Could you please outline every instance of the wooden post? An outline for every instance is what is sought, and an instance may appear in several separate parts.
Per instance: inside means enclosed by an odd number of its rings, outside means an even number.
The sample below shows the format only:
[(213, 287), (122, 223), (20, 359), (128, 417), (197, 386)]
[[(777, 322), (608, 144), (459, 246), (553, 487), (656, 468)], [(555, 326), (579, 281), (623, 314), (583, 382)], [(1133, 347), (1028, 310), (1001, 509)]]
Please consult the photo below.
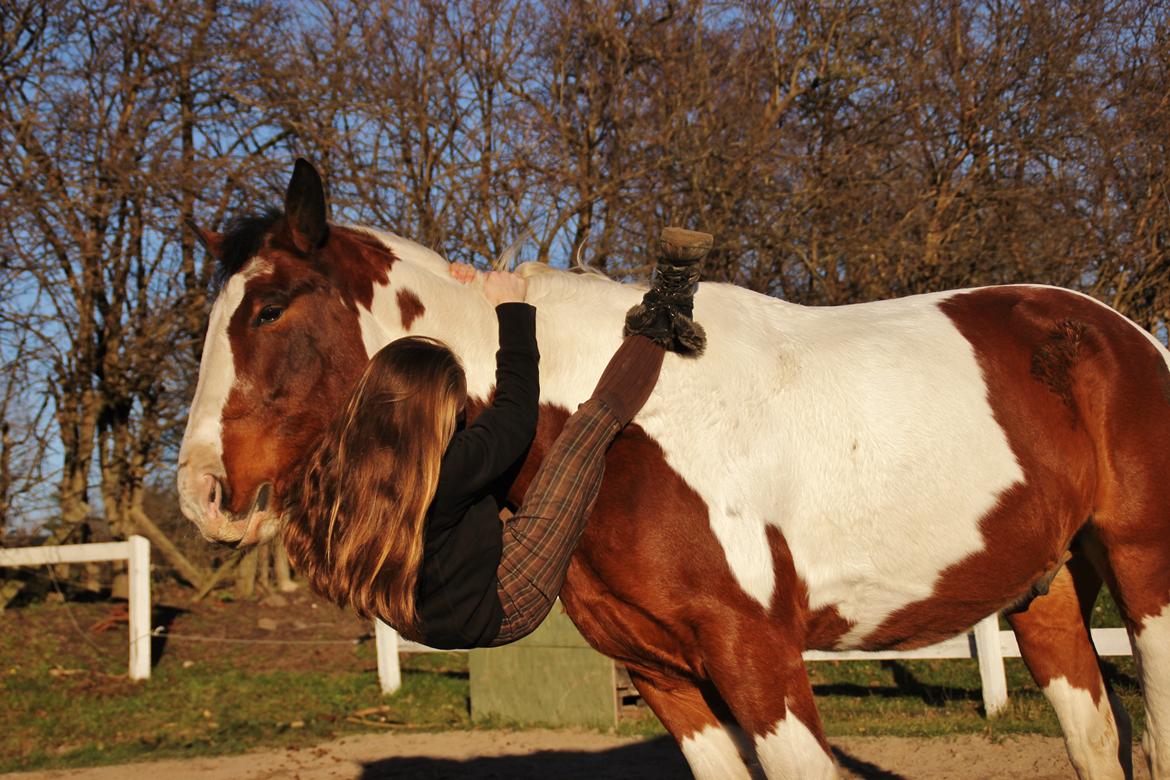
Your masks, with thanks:
[(379, 619), (375, 619), (375, 633), (376, 651), (378, 672), (381, 689), (384, 694), (393, 694), (401, 687), (401, 674), (398, 651), (398, 635), (396, 631)]
[(150, 545), (146, 538), (138, 535), (131, 535), (128, 540), (129, 618), (129, 677), (133, 680), (142, 680), (149, 679), (151, 672), (151, 615), (150, 570)]
[(998, 619), (999, 614), (995, 613), (981, 620), (974, 628), (974, 633), (985, 708), (988, 717), (993, 717), (1001, 712), (1007, 705), (1008, 695)]

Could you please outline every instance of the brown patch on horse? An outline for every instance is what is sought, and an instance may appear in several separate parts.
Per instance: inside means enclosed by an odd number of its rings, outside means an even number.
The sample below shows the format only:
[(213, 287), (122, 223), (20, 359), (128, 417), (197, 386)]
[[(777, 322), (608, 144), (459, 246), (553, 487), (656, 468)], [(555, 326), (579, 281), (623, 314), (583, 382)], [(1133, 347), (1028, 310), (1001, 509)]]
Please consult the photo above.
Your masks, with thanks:
[(396, 298), (400, 313), (402, 325), (405, 331), (409, 331), (414, 321), (425, 313), (425, 306), (415, 293), (409, 290), (401, 289), (397, 293)]
[[(1100, 536), (1120, 587), (1113, 590), (1123, 614), (1133, 621), (1159, 613), (1170, 597), (1170, 555), (1164, 542), (1170, 523), (1160, 521), (1170, 503), (1170, 470), (1164, 442), (1170, 441), (1170, 416), (1155, 395), (1165, 363), (1160, 352), (1122, 316), (1081, 296), (1050, 288), (1003, 287), (957, 294), (939, 305), (972, 346), (982, 370), (992, 411), (1025, 475), (1025, 481), (1010, 488), (980, 523), (985, 548), (943, 572), (930, 597), (897, 611), (865, 640), (868, 647), (913, 647), (946, 638), (1018, 599), (1057, 565), (1078, 531), (1087, 524)], [(1056, 380), (1067, 374), (1071, 406), (1046, 382), (1038, 382), (1032, 371), (1035, 356), (1055, 342), (1071, 342), (1067, 322), (1077, 323), (1075, 352), (1065, 343), (1052, 353)]]
[(843, 617), (835, 606), (821, 608), (810, 614), (808, 619), (806, 649), (831, 650), (838, 648), (840, 640), (855, 626), (853, 622)]
[[(1094, 420), (1089, 420), (1077, 386), (1082, 379), (1091, 386), (1108, 366), (1099, 364), (1100, 337), (1112, 312), (1070, 293), (1042, 288), (1007, 287), (985, 289), (954, 295), (939, 306), (972, 345), (986, 385), (988, 402), (1024, 474), (1024, 482), (1005, 490), (996, 506), (979, 521), (984, 548), (943, 571), (930, 597), (897, 610), (863, 641), (866, 647), (913, 648), (946, 639), (1029, 593), (1032, 585), (1058, 566), (1076, 533), (1093, 511), (1099, 481)], [(1044, 366), (1044, 381), (1036, 381), (1037, 360)]]
[(324, 265), (331, 279), (349, 305), (359, 304), (368, 309), (372, 305), (374, 286), (388, 284), (390, 270), (398, 258), (387, 246), (373, 236), (355, 229), (331, 226), (329, 239), (320, 251), (319, 263)]
[(772, 555), (775, 586), (770, 611), (774, 614), (796, 611), (800, 621), (794, 625), (794, 629), (805, 638), (801, 649), (812, 649), (825, 650), (834, 649), (843, 636), (852, 628), (853, 623), (842, 616), (836, 606), (822, 607), (814, 612), (810, 612), (807, 585), (795, 574), (795, 565), (790, 548), (781, 530), (777, 526), (767, 525), (765, 531)]

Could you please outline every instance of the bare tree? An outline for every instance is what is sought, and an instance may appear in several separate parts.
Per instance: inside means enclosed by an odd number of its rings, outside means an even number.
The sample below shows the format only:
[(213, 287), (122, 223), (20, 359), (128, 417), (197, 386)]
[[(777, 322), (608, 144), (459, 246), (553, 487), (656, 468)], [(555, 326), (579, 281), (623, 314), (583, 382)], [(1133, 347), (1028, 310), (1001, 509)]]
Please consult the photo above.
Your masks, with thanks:
[[(45, 389), (56, 418), (62, 466), (58, 480), (60, 522), (52, 537), (55, 542), (87, 529), (87, 518), (100, 509), (116, 534), (144, 532), (186, 580), (198, 582), (203, 575), (142, 510), (143, 485), (181, 423), (184, 401), (166, 389), (176, 370), (191, 375), (198, 348), (175, 352), (175, 343), (196, 342), (206, 304), (207, 269), (198, 272), (189, 237), (180, 238), (179, 224), (203, 198), (223, 212), (238, 184), (216, 198), (206, 177), (224, 162), (202, 163), (218, 144), (249, 145), (225, 118), (229, 110), (242, 113), (227, 94), (218, 68), (250, 30), (224, 24), (215, 3), (194, 1), (157, 7), (133, 3), (34, 3), (7, 9), (17, 23), (4, 25), (5, 92), (0, 101), (0, 136), (8, 152), (0, 163), (6, 221), (0, 243), (14, 275), (29, 292), (5, 303), (5, 319), (22, 325), (50, 379)], [(201, 137), (205, 148), (196, 156), (195, 134)]]

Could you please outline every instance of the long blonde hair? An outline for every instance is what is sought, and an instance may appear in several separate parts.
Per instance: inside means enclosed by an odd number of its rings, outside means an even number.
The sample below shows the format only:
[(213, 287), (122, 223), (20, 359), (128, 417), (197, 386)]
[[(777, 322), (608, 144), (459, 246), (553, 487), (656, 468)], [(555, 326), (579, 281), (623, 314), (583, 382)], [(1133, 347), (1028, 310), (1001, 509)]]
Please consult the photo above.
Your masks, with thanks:
[(289, 507), (283, 537), (292, 564), (305, 576), (312, 589), (340, 605), (350, 605), (362, 618), (378, 617), (409, 638), (418, 638), (416, 589), (423, 552), (425, 516), (436, 490), (441, 458), (451, 438), (466, 396), (465, 375), (455, 355), (439, 341), (409, 336), (390, 343), (374, 356), (348, 399), (346, 406), (313, 452)]

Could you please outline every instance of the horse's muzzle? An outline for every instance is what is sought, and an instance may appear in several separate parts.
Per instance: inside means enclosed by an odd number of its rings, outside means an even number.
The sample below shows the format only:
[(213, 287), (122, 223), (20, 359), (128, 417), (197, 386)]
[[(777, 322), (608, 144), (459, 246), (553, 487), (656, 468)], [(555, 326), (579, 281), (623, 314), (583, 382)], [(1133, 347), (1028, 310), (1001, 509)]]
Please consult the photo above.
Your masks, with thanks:
[(262, 483), (258, 488), (247, 513), (240, 518), (224, 508), (225, 490), (222, 482), (214, 475), (205, 472), (194, 485), (180, 486), (181, 503), (184, 514), (197, 526), (207, 541), (239, 547), (251, 546), (267, 540), (275, 534), (278, 519), (270, 510), (273, 489), (270, 482)]

